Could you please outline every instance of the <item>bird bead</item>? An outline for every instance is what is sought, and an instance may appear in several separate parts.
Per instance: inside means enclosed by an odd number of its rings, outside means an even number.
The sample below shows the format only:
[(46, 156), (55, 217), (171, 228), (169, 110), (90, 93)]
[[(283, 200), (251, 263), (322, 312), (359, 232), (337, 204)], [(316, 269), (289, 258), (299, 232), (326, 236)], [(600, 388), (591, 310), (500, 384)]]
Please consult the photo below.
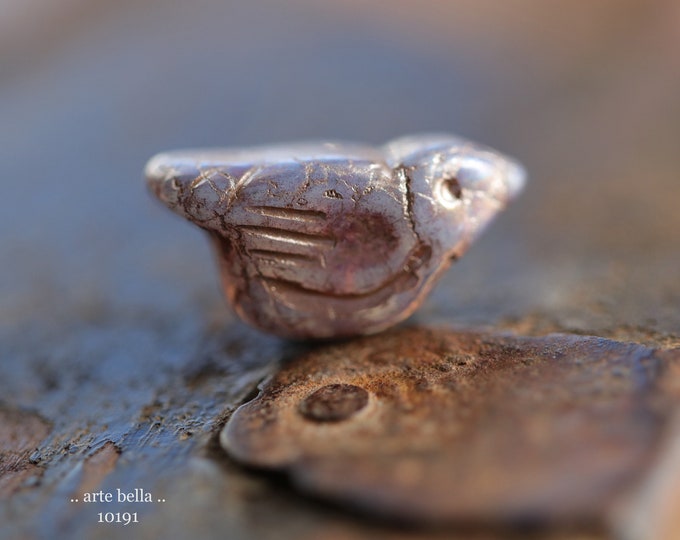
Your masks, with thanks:
[(286, 144), (240, 149), (184, 150), (158, 154), (149, 161), (144, 172), (151, 191), (171, 209), (207, 231), (217, 254), (223, 290), (240, 318), (261, 329), (288, 338), (333, 338), (376, 333), (404, 320), (415, 311), (451, 262), (459, 258), (500, 210), (522, 190), (526, 176), (520, 164), (495, 151), (454, 136), (433, 134), (402, 137), (379, 148), (357, 144), (334, 142)]

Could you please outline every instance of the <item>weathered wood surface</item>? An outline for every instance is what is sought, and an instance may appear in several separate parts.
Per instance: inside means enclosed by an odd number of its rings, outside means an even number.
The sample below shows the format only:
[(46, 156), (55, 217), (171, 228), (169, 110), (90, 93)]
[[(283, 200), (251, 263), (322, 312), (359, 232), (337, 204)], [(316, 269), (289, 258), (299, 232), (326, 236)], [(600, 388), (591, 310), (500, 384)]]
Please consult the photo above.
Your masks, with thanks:
[[(602, 2), (587, 6), (566, 2), (479, 2), (463, 7), (434, 2), (358, 2), (245, 2), (235, 5), (209, 0), (177, 6), (155, 0), (110, 4), (74, 1), (19, 17), (9, 7), (0, 34), (0, 164), (3, 206), (0, 228), (0, 538), (117, 537), (342, 538), (527, 537), (526, 522), (498, 520), (493, 512), (457, 517), (433, 529), (417, 519), (406, 529), (370, 506), (325, 496), (321, 491), (303, 494), (285, 476), (246, 470), (229, 459), (219, 445), (219, 432), (236, 407), (253, 396), (259, 381), (299, 362), (323, 361), (328, 351), (264, 336), (238, 322), (224, 307), (205, 237), (152, 202), (141, 182), (141, 168), (150, 154), (172, 147), (240, 144), (322, 137), (355, 139), (375, 143), (416, 130), (457, 131), (519, 156), (532, 174), (526, 193), (451, 271), (424, 308), (404, 328), (393, 331), (385, 346), (415, 335), (424, 340), (437, 327), (444, 343), (455, 343), (468, 330), (540, 336), (555, 332), (597, 336), (649, 348), (658, 368), (641, 394), (633, 392), (630, 410), (648, 410), (652, 420), (624, 416), (625, 435), (641, 445), (619, 460), (622, 500), (559, 520), (551, 517), (529, 532), (537, 538), (665, 538), (680, 530), (677, 515), (680, 428), (678, 418), (680, 323), (680, 193), (679, 172), (680, 10), (676, 2)], [(70, 503), (85, 492), (118, 490), (144, 489), (166, 502), (130, 504)], [(96, 523), (98, 511), (137, 510), (141, 523), (127, 528)], [(627, 374), (606, 363), (605, 391), (624, 392)], [(510, 416), (521, 419), (519, 407), (535, 407), (530, 380)], [(362, 342), (333, 345), (334, 355), (353, 352)], [(583, 449), (599, 441), (601, 431), (584, 432)], [(530, 494), (532, 477), (516, 483), (517, 494)], [(363, 467), (372, 460), (368, 443), (359, 457)], [(489, 471), (499, 468), (498, 453), (489, 452)], [(584, 481), (603, 479), (600, 465)]]

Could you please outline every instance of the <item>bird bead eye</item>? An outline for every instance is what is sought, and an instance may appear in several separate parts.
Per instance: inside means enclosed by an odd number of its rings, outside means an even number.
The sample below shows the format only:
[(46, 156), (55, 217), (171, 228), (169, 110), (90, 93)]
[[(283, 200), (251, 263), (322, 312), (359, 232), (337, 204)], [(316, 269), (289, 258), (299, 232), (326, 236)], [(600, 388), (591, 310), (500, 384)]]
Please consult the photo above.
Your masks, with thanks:
[(495, 169), (494, 164), (484, 159), (478, 157), (462, 159), (455, 164), (451, 164), (450, 172), (445, 173), (437, 185), (437, 191), (438, 197), (442, 204), (449, 208), (455, 207), (462, 202), (468, 192), (483, 192), (489, 190), (494, 182)]
[(460, 202), (463, 196), (463, 189), (456, 175), (450, 175), (443, 178), (438, 184), (439, 197), (446, 206), (453, 206)]

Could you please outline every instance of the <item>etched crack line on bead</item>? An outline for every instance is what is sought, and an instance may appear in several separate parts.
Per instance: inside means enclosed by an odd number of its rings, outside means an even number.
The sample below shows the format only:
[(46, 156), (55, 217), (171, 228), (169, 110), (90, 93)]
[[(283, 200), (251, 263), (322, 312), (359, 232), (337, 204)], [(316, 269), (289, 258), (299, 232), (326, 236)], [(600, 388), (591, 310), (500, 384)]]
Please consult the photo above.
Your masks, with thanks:
[(266, 217), (277, 218), (304, 223), (314, 223), (325, 222), (327, 217), (325, 213), (321, 211), (311, 210), (304, 210), (289, 208), (270, 206), (248, 206), (246, 210)]
[(251, 182), (254, 177), (261, 172), (265, 165), (254, 165), (244, 172), (235, 184), (228, 194), (228, 206), (231, 206), (239, 197), (240, 192)]
[(401, 176), (404, 182), (406, 193), (406, 216), (409, 222), (410, 227), (416, 237), (418, 242), (421, 244), (427, 245), (421, 238), (417, 228), (414, 213), (415, 194), (412, 188), (412, 180), (409, 171), (413, 168), (402, 165), (398, 165), (395, 169), (395, 173)]

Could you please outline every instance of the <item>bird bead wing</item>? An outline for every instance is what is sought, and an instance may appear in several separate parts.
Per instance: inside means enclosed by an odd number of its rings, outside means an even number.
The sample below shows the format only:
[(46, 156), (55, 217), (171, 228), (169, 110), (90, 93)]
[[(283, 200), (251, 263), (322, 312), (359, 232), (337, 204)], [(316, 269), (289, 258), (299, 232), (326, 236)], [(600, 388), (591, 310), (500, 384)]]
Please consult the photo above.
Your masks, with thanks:
[(261, 278), (273, 289), (312, 295), (328, 295), (336, 297), (363, 295), (380, 288), (401, 270), (415, 241), (413, 233), (404, 219), (405, 189), (384, 164), (356, 155), (348, 159), (332, 159), (316, 156), (303, 160), (261, 166), (236, 186), (229, 210), (225, 216), (226, 237), (237, 243), (245, 267), (250, 274)]

